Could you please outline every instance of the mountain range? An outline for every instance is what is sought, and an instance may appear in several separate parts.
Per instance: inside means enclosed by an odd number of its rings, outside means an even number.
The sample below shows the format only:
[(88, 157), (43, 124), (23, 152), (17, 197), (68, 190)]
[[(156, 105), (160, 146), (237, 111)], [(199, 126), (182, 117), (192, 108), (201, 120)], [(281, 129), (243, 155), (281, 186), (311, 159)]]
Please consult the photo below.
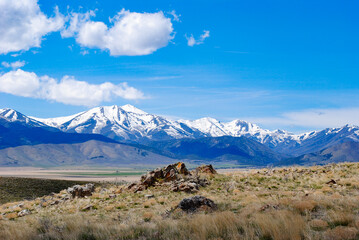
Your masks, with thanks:
[[(233, 162), (239, 164), (259, 165), (285, 163), (304, 163), (310, 165), (310, 159), (317, 159), (312, 163), (320, 161), (340, 161), (346, 157), (340, 157), (337, 147), (348, 142), (359, 142), (359, 127), (348, 125), (338, 128), (328, 128), (321, 131), (316, 131), (300, 134), (295, 134), (282, 130), (276, 130), (272, 131), (263, 129), (255, 124), (240, 120), (235, 120), (228, 122), (221, 122), (212, 118), (203, 118), (195, 120), (173, 120), (145, 112), (131, 105), (118, 106), (114, 105), (94, 108), (71, 116), (46, 119), (26, 116), (12, 109), (0, 109), (0, 148), (16, 147), (21, 150), (25, 144), (33, 146), (47, 143), (46, 148), (55, 148), (57, 144), (83, 144), (89, 141), (101, 142), (100, 146), (115, 144), (121, 144), (129, 148), (141, 149), (152, 154), (152, 158), (140, 160), (151, 162), (155, 158), (164, 160), (175, 159), (200, 160), (222, 162)], [(351, 150), (341, 151), (342, 155), (359, 151), (355, 144), (350, 144)], [(336, 151), (336, 157), (331, 159), (326, 152), (324, 159), (321, 154), (325, 149), (329, 151)], [(84, 162), (92, 157), (86, 154), (77, 158)], [(102, 156), (110, 162), (117, 157)], [(124, 161), (123, 154), (116, 158)], [(0, 151), (0, 166), (1, 164), (1, 157), (5, 153)], [(51, 157), (56, 159), (56, 153)], [(133, 162), (138, 161), (134, 156)], [(306, 161), (300, 160), (305, 157)], [(30, 160), (26, 160), (29, 165)]]

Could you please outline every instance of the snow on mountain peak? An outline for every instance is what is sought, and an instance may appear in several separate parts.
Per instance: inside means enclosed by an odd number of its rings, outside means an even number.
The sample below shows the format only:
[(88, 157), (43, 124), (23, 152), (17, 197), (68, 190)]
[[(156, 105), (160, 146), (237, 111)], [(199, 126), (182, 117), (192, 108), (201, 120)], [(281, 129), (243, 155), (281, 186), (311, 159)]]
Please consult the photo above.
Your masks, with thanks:
[(137, 108), (132, 105), (128, 104), (121, 106), (122, 109), (128, 112), (130, 112), (138, 114), (147, 114), (147, 113)]
[(30, 120), (26, 116), (14, 110), (9, 108), (4, 108), (6, 109), (1, 109), (0, 114), (1, 117), (5, 118), (9, 121), (13, 122), (18, 121), (28, 122)]
[(340, 128), (326, 129), (320, 132), (315, 131), (297, 135), (286, 131), (280, 130), (272, 131), (260, 128), (258, 125), (238, 119), (228, 122), (221, 122), (215, 118), (207, 117), (194, 120), (182, 120), (174, 121), (155, 115), (147, 113), (129, 104), (122, 106), (117, 105), (97, 107), (71, 116), (56, 118), (45, 119), (35, 118), (28, 118), (20, 113), (10, 109), (0, 109), (0, 116), (15, 121), (26, 121), (26, 117), (35, 123), (41, 122), (48, 126), (55, 127), (66, 132), (91, 133), (98, 133), (120, 141), (140, 142), (151, 140), (166, 140), (184, 138), (215, 137), (226, 136), (240, 137), (242, 136), (250, 138), (267, 145), (271, 147), (275, 147), (281, 144), (297, 144), (309, 139), (313, 139), (319, 134), (332, 134), (340, 132), (346, 132), (350, 133), (352, 138), (359, 139), (359, 128), (352, 125), (347, 125)]
[(5, 109), (0, 109), (0, 118), (2, 118), (10, 122), (21, 122), (22, 124), (26, 124), (30, 125), (34, 127), (47, 127), (47, 125), (42, 123), (43, 122), (38, 121), (35, 119), (29, 117), (15, 110), (8, 108), (3, 108)]

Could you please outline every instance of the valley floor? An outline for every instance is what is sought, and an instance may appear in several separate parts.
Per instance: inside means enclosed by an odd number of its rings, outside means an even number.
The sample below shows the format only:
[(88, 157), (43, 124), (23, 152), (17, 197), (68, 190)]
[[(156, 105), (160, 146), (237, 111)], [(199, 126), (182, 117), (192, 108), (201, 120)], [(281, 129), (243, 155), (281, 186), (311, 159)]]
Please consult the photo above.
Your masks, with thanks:
[(122, 169), (92, 169), (94, 168), (86, 169), (81, 168), (77, 169), (49, 169), (45, 168), (25, 167), (0, 167), (0, 177), (11, 177), (34, 178), (46, 179), (63, 180), (76, 181), (99, 182), (118, 182), (125, 181), (130, 182), (139, 180), (141, 173), (142, 175), (146, 170)]
[[(99, 185), (91, 197), (70, 199), (58, 201), (66, 195), (66, 191), (29, 201), (7, 203), (0, 206), (0, 233), (0, 239), (128, 239), (276, 239), (280, 240), (291, 239), (359, 239), (359, 163), (346, 163), (323, 166), (279, 168), (229, 172), (206, 176), (211, 184), (201, 188), (198, 193), (172, 192), (167, 185), (160, 185), (135, 193), (123, 185)], [(219, 206), (216, 211), (202, 211), (192, 214), (188, 214), (179, 209), (174, 210), (182, 198), (201, 195), (211, 199)], [(29, 214), (21, 217), (21, 211)]]

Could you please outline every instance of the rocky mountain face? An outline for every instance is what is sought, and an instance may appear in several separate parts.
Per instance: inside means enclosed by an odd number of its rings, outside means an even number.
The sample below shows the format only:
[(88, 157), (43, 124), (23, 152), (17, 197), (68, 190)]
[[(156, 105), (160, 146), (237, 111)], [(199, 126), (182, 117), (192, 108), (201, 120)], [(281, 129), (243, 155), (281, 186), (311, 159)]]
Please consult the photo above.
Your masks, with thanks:
[(347, 141), (359, 141), (359, 127), (347, 125), (340, 128), (332, 128), (301, 134), (295, 134), (282, 130), (278, 130), (272, 131), (263, 129), (255, 124), (240, 120), (236, 120), (224, 123), (212, 118), (203, 118), (191, 121), (189, 120), (183, 120), (173, 121), (157, 115), (147, 113), (131, 105), (117, 106), (97, 107), (81, 113), (67, 117), (48, 119), (41, 119), (33, 118), (37, 121), (49, 126), (57, 128), (65, 132), (90, 133), (97, 133), (119, 141), (137, 143), (148, 145), (153, 141), (166, 141), (176, 139), (189, 138), (196, 139), (206, 137), (219, 137), (223, 136), (242, 137), (246, 137), (263, 144), (275, 151), (281, 154), (294, 156), (298, 156), (306, 153), (318, 151), (330, 146)]
[[(11, 147), (15, 147), (25, 145), (50, 144), (59, 144), (63, 143), (68, 144), (85, 142), (91, 140), (96, 140), (104, 142), (117, 142), (114, 140), (101, 135), (95, 134), (86, 134), (66, 133), (59, 130), (55, 128), (50, 127), (25, 116), (18, 112), (12, 110), (0, 113), (0, 145), (0, 149)], [(9, 118), (5, 118), (1, 116), (4, 113), (5, 116), (9, 116)]]
[(147, 113), (130, 105), (126, 105), (121, 107), (115, 106), (98, 107), (69, 117), (46, 119), (35, 119), (49, 126), (57, 128), (65, 132), (88, 133), (93, 133), (100, 134), (119, 141), (127, 142), (142, 143), (150, 141), (165, 140), (188, 137), (193, 138), (203, 136), (203, 135), (200, 131), (190, 128), (184, 124), (176, 121), (172, 121), (159, 116)]
[(284, 158), (296, 159), (310, 153), (317, 153), (323, 150), (348, 142), (359, 142), (359, 127), (348, 125), (338, 128), (332, 128), (300, 134), (295, 134), (282, 130), (271, 131), (263, 129), (255, 124), (240, 120), (235, 120), (228, 122), (221, 122), (212, 118), (203, 118), (195, 120), (180, 120), (176, 121), (145, 112), (131, 105), (118, 106), (114, 105), (94, 108), (84, 112), (65, 117), (44, 119), (26, 116), (11, 109), (0, 109), (0, 148), (13, 147), (24, 145), (49, 144), (67, 144), (80, 143), (92, 140), (104, 142), (121, 142), (159, 154), (178, 159), (207, 160), (224, 161), (237, 160), (243, 163), (253, 163), (262, 164), (280, 161)]
[(334, 145), (317, 152), (305, 154), (297, 157), (293, 158), (286, 159), (275, 164), (280, 165), (291, 165), (296, 164), (308, 166), (311, 165), (322, 165), (331, 163), (348, 162), (358, 162), (359, 156), (359, 142), (347, 141), (346, 142)]
[(153, 148), (162, 150), (161, 154), (172, 158), (179, 159), (205, 160), (220, 163), (230, 163), (238, 165), (252, 165), (263, 166), (280, 161), (283, 157), (264, 145), (246, 137), (239, 137), (223, 136), (221, 137), (208, 137), (196, 139), (192, 139), (186, 138), (167, 141), (161, 141), (153, 142), (150, 144)]

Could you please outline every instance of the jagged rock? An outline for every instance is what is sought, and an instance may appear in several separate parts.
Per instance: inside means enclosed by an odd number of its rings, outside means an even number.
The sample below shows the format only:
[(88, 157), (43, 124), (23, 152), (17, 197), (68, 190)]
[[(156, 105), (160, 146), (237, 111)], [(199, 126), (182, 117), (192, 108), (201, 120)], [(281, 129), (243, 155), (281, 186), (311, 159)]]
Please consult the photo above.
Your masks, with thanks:
[(89, 183), (84, 186), (76, 185), (67, 189), (67, 192), (72, 195), (73, 199), (75, 197), (80, 197), (91, 196), (94, 191), (95, 191), (95, 187), (94, 184)]
[(206, 179), (202, 179), (197, 176), (194, 176), (189, 172), (184, 163), (180, 162), (173, 164), (171, 164), (163, 168), (158, 168), (142, 176), (139, 183), (133, 183), (127, 187), (128, 189), (136, 192), (142, 191), (152, 186), (159, 185), (164, 185), (169, 184), (171, 191), (183, 191), (193, 193), (198, 191), (199, 187), (208, 185), (210, 183)]
[(203, 165), (196, 168), (195, 172), (198, 174), (198, 173), (211, 174), (217, 174), (217, 172), (213, 167), (211, 164), (209, 165)]
[(190, 176), (185, 179), (177, 180), (179, 181), (174, 181), (171, 186), (171, 191), (177, 192), (178, 191), (182, 191), (192, 193), (198, 192), (199, 191), (199, 187), (204, 187), (208, 185), (209, 185), (209, 183), (207, 179), (204, 179), (197, 176), (197, 177)]
[(155, 179), (159, 179), (163, 178), (163, 172), (161, 168), (158, 168), (153, 171), (152, 172), (153, 175)]
[(173, 181), (177, 179), (177, 175), (175, 170), (174, 169), (170, 169), (165, 175), (164, 177), (164, 181), (167, 182)]
[(143, 178), (142, 183), (144, 185), (148, 187), (151, 186), (153, 186), (156, 180), (156, 178), (150, 173), (148, 174)]
[(177, 208), (178, 208), (186, 212), (191, 213), (195, 212), (201, 209), (211, 210), (215, 210), (217, 209), (217, 205), (215, 204), (213, 200), (207, 198), (202, 196), (193, 196), (195, 197), (186, 198), (181, 201), (178, 205)]
[(23, 210), (19, 212), (18, 213), (18, 217), (21, 217), (31, 214), (30, 210), (26, 209)]
[(190, 175), (190, 173), (183, 162), (179, 162), (174, 164), (169, 165), (162, 169), (164, 181), (167, 182), (173, 181), (178, 179), (179, 175), (178, 177), (179, 174), (186, 176), (186, 175)]

